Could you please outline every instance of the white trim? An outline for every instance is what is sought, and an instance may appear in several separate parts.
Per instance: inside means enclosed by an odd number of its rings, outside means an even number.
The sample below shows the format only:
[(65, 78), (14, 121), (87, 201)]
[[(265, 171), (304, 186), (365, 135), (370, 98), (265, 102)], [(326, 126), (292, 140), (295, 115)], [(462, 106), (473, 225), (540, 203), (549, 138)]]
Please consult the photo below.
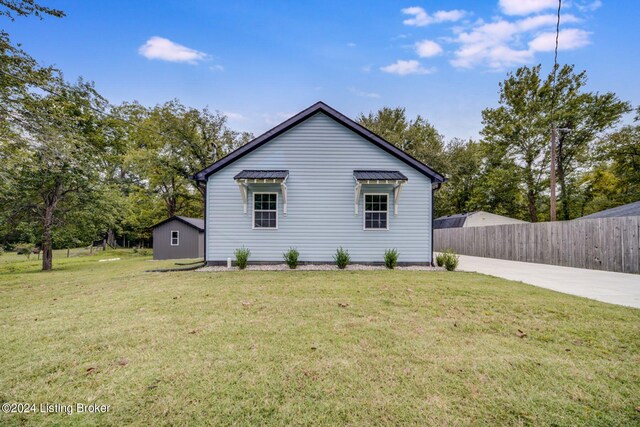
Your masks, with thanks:
[(238, 185), (243, 203), (243, 209), (245, 215), (247, 213), (248, 197), (248, 188), (247, 184), (239, 181), (237, 181), (237, 185)]
[(283, 202), (283, 215), (287, 216), (287, 187), (286, 183), (288, 176), (288, 174), (280, 184)]
[[(278, 192), (252, 192), (252, 229), (259, 230), (277, 230), (279, 225), (278, 204)], [(276, 216), (276, 228), (266, 227), (255, 227), (255, 211), (256, 213), (255, 204), (255, 196), (259, 194), (276, 194), (276, 210), (275, 208)], [(273, 212), (273, 210), (262, 210), (260, 211)]]
[[(170, 246), (179, 246), (179, 242), (180, 238), (179, 237), (179, 230), (171, 230), (170, 235)], [(177, 243), (174, 244), (173, 242), (174, 238), (173, 237), (173, 233), (177, 233), (176, 236)]]
[(355, 182), (355, 186), (354, 211), (354, 215), (358, 216), (358, 211), (360, 195), (362, 186), (362, 185), (354, 176)]
[[(389, 230), (390, 217), (389, 210), (389, 193), (368, 193), (366, 191), (363, 195), (363, 216), (362, 214), (363, 220), (363, 231), (385, 231)], [(379, 195), (383, 195), (387, 197), (387, 212), (386, 228), (366, 228), (366, 220), (365, 222), (367, 212), (366, 207), (366, 197), (370, 195), (371, 196)], [(371, 212), (384, 212), (382, 211), (368, 211)]]

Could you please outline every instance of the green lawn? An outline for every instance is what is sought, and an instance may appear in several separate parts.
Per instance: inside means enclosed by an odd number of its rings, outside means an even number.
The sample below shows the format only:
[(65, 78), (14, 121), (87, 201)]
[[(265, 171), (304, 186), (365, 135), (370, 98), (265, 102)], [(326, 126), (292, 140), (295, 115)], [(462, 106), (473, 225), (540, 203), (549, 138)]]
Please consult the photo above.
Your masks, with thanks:
[[(0, 402), (111, 405), (106, 414), (0, 414), (0, 425), (286, 425), (603, 425), (640, 425), (640, 310), (601, 303), (478, 274), (407, 271), (262, 272), (198, 273), (194, 272), (146, 273), (147, 269), (172, 265), (125, 251), (110, 251), (96, 255), (67, 258), (56, 252), (53, 272), (39, 273), (37, 260), (26, 261), (11, 254), (0, 255)], [(116, 258), (120, 261), (96, 262), (100, 258)]]

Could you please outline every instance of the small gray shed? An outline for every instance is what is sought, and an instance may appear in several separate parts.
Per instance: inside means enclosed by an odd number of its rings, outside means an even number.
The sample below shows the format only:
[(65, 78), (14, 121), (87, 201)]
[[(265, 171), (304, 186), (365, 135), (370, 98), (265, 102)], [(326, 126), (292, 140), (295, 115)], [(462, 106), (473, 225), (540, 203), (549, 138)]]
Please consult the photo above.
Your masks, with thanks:
[(194, 258), (204, 258), (204, 220), (199, 218), (192, 218), (181, 216), (173, 216), (153, 226), (153, 255), (155, 260)]

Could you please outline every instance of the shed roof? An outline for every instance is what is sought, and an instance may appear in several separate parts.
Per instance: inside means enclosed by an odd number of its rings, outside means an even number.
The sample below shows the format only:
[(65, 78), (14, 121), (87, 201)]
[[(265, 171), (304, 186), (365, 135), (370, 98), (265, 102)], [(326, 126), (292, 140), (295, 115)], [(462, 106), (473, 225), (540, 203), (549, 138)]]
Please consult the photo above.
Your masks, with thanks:
[(439, 183), (446, 182), (446, 177), (403, 151), (379, 136), (352, 120), (322, 102), (318, 102), (263, 134), (192, 176), (196, 181), (205, 181), (211, 175), (246, 155), (312, 116), (320, 112), (374, 144), (430, 178), (434, 182)]
[(466, 212), (468, 213), (448, 215), (440, 217), (434, 220), (433, 227), (435, 229), (454, 228), (458, 228), (463, 227), (465, 222), (467, 218), (476, 212)]
[(235, 176), (234, 179), (285, 179), (289, 174), (289, 170), (243, 170)]
[(173, 216), (166, 219), (152, 226), (151, 228), (155, 228), (159, 226), (169, 222), (175, 220), (179, 221), (196, 229), (199, 231), (205, 231), (205, 223), (203, 219), (199, 218), (194, 218), (182, 216)]
[(357, 180), (388, 180), (405, 181), (409, 179), (399, 171), (393, 171), (371, 170), (354, 170), (354, 178)]
[(580, 219), (610, 218), (613, 217), (640, 216), (640, 201), (627, 204), (613, 208), (605, 210), (581, 217)]

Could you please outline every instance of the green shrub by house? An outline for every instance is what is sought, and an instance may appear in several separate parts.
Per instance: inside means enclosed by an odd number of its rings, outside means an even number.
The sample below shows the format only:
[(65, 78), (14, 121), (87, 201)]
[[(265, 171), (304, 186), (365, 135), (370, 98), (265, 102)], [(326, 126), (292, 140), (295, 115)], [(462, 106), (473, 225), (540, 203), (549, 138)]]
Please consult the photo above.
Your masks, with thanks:
[(437, 265), (441, 267), (444, 266), (446, 270), (450, 271), (454, 271), (457, 267), (459, 262), (459, 257), (452, 249), (447, 249), (436, 257), (436, 261)]
[(346, 250), (341, 247), (340, 247), (336, 250), (336, 254), (334, 255), (334, 259), (336, 264), (339, 269), (344, 269), (350, 262), (350, 256), (347, 250)]
[(294, 248), (290, 248), (289, 250), (283, 253), (283, 256), (284, 260), (289, 267), (291, 269), (295, 269), (298, 265), (299, 252)]
[(250, 254), (250, 250), (248, 248), (242, 247), (243, 248), (236, 249), (235, 252), (236, 264), (241, 270), (246, 268)]
[(385, 249), (384, 260), (386, 268), (390, 269), (394, 269), (396, 267), (398, 260), (399, 254), (396, 248), (392, 249)]

